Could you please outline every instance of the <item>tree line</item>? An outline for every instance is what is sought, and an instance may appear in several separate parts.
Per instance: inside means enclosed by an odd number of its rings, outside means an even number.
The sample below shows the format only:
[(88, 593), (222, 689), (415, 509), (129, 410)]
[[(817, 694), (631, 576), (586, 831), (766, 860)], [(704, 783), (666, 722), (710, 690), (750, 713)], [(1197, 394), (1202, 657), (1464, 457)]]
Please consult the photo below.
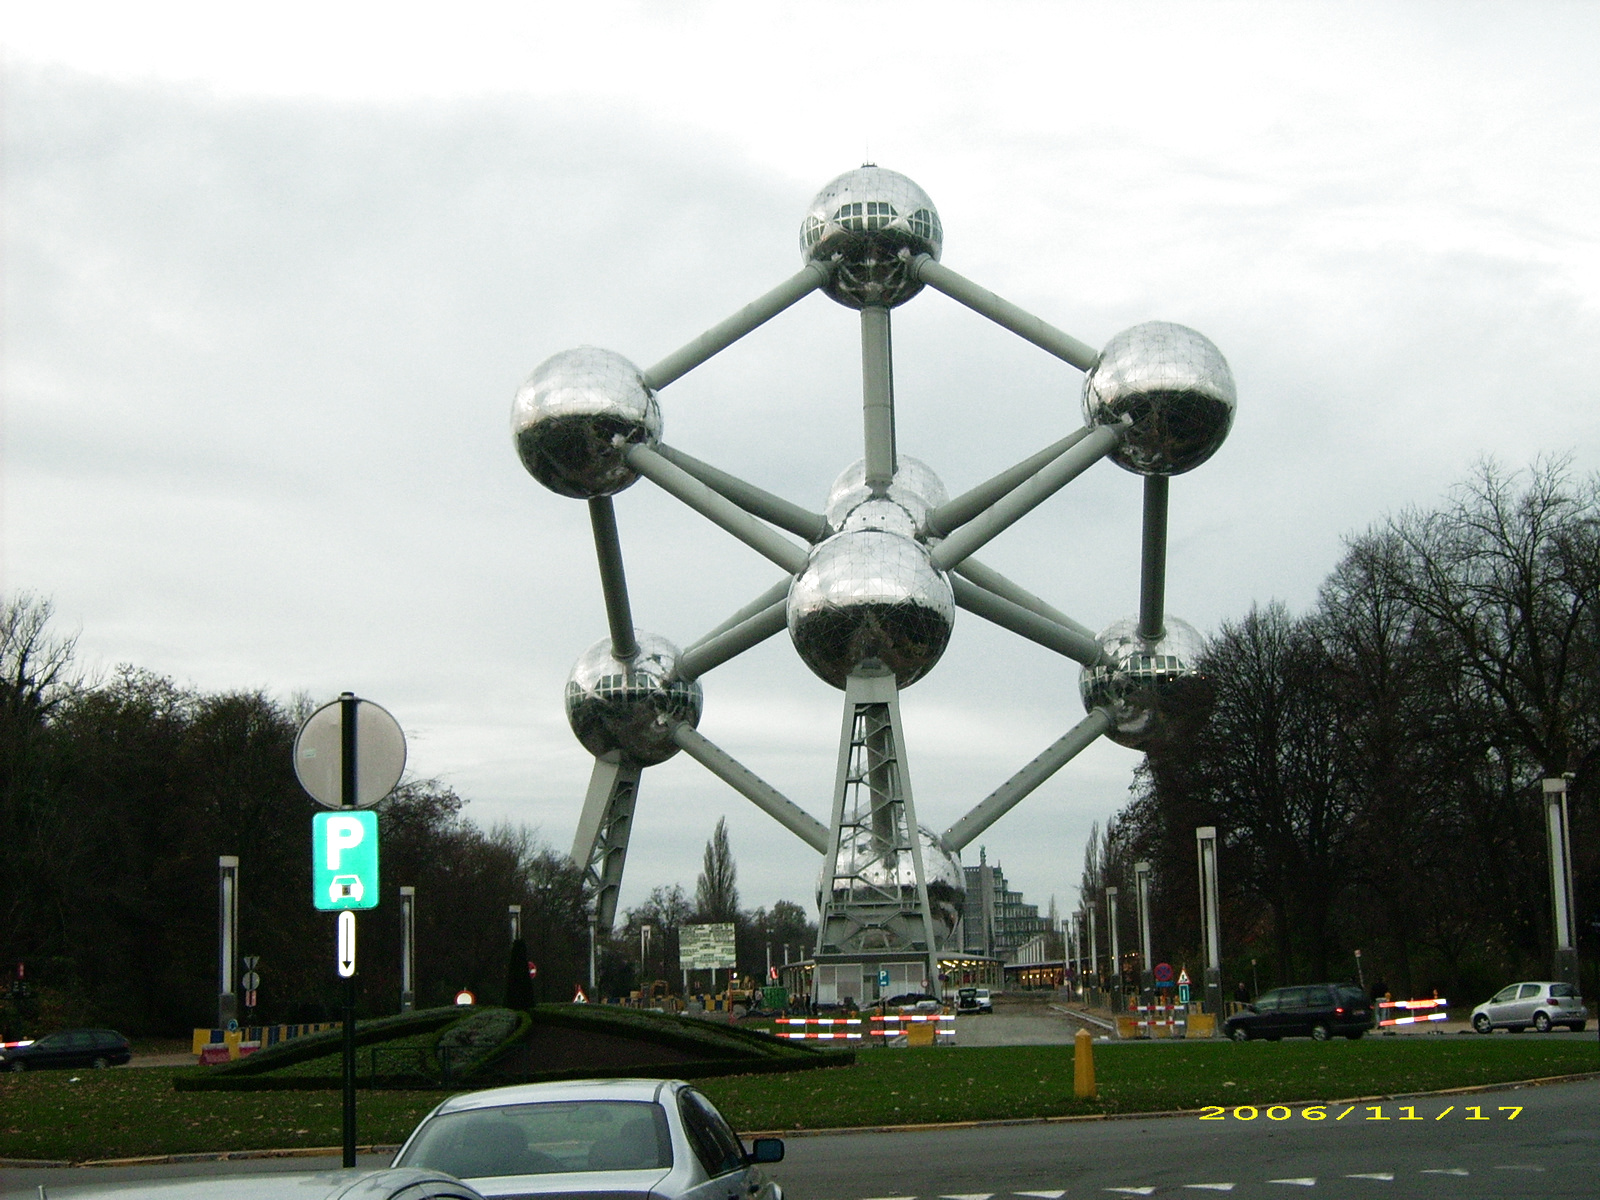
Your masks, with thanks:
[(1132, 897), (1134, 862), (1151, 861), (1157, 955), (1202, 966), (1195, 828), (1218, 827), (1226, 987), (1363, 978), (1401, 995), (1439, 994), (1471, 1004), (1511, 979), (1551, 977), (1553, 911), (1542, 780), (1567, 775), (1578, 933), (1591, 995), (1600, 993), (1600, 774), (1600, 477), (1576, 478), (1562, 461), (1543, 461), (1516, 475), (1487, 464), (1435, 509), (1406, 511), (1350, 539), (1310, 611), (1296, 616), (1279, 602), (1255, 606), (1212, 636), (1200, 668), (1215, 693), (1212, 719), (1189, 739), (1146, 755), (1128, 803), (1089, 844), (1081, 884), (1084, 903), (1098, 904), (1103, 928), (1106, 886)]
[[(105, 1025), (140, 1034), (181, 1034), (216, 1020), (218, 980), (218, 856), (239, 857), (239, 952), (260, 958), (258, 1004), (248, 1017), (260, 1023), (336, 1020), (341, 996), (334, 970), (334, 917), (311, 908), (310, 822), (318, 807), (297, 784), (291, 759), (295, 733), (313, 706), (303, 698), (284, 704), (260, 691), (206, 693), (126, 665), (97, 680), (75, 672), (73, 639), (52, 632), (50, 603), (30, 594), (0, 598), (0, 1037), (68, 1025)], [(449, 1004), (463, 987), (485, 1002), (568, 1001), (589, 978), (589, 899), (578, 867), (523, 826), (480, 827), (463, 816), (464, 799), (438, 781), (408, 780), (379, 805), (382, 904), (360, 916), (359, 1010), (363, 1016), (394, 1012), (400, 997), (400, 886), (415, 887), (415, 1004)], [(741, 970), (758, 976), (764, 939), (805, 940), (807, 923), (798, 906), (781, 901), (770, 910), (740, 911), (725, 828), (719, 826), (714, 881), (690, 903), (679, 887), (657, 889), (612, 938), (601, 931), (596, 949), (604, 994), (625, 996), (645, 975), (676, 981), (676, 929), (690, 919), (734, 919), (740, 928)], [(650, 962), (638, 961), (638, 925), (648, 920), (659, 930)], [(507, 907), (520, 903), (523, 943), (513, 948)]]

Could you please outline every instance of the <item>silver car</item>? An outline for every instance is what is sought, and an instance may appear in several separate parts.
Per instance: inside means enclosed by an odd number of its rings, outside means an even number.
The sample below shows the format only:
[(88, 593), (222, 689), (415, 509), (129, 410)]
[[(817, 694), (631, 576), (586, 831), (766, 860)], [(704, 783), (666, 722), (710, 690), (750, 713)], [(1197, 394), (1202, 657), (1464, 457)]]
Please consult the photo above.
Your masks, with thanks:
[(356, 1171), (336, 1170), (313, 1172), (262, 1172), (79, 1187), (75, 1185), (40, 1185), (39, 1196), (45, 1200), (193, 1200), (319, 1200), (484, 1200), (480, 1193), (454, 1178), (436, 1171), (381, 1169)]
[(1543, 981), (1518, 983), (1507, 986), (1472, 1011), (1471, 1020), (1475, 1030), (1486, 1034), (1498, 1027), (1520, 1032), (1531, 1026), (1540, 1032), (1547, 1032), (1555, 1025), (1565, 1025), (1573, 1031), (1583, 1031), (1588, 1014), (1575, 985), (1559, 982)]
[(488, 1198), (556, 1195), (575, 1200), (589, 1194), (613, 1200), (782, 1200), (782, 1191), (760, 1167), (783, 1159), (783, 1140), (759, 1137), (748, 1151), (708, 1099), (683, 1081), (627, 1079), (546, 1083), (498, 1088), (452, 1097), (425, 1117), (396, 1155), (394, 1166), (427, 1167), (463, 1178)]

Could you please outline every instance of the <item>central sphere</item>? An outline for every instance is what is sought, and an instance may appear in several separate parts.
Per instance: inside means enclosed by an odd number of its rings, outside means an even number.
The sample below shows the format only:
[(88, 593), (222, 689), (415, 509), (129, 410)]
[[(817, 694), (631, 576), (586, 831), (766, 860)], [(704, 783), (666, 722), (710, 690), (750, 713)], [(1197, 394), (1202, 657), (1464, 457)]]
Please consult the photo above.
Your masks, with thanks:
[(807, 666), (824, 681), (841, 689), (852, 670), (873, 662), (893, 672), (899, 687), (907, 687), (932, 669), (948, 644), (954, 622), (954, 599), (948, 579), (931, 564), (927, 550), (910, 537), (876, 528), (837, 533), (815, 547), (805, 570), (792, 582), (787, 599), (787, 624), (793, 644)]
[(894, 307), (912, 298), (924, 286), (912, 276), (909, 265), (915, 256), (926, 253), (937, 262), (942, 250), (942, 226), (936, 209), (927, 194), (908, 177), (869, 164), (834, 179), (812, 201), (801, 228), (800, 245), (804, 261), (835, 265), (824, 291), (837, 302), (856, 309), (872, 306)]
[(682, 720), (694, 728), (702, 713), (703, 699), (700, 683), (671, 679), (679, 654), (678, 648), (662, 637), (634, 630), (639, 652), (629, 661), (614, 657), (610, 637), (595, 643), (580, 656), (568, 679), (565, 699), (568, 722), (582, 745), (597, 757), (617, 750), (640, 765), (653, 765), (668, 759), (679, 750), (671, 735), (673, 727)]
[[(965, 905), (965, 875), (958, 855), (945, 850), (935, 833), (923, 825), (918, 832), (930, 907), (939, 949), (961, 949), (955, 939), (961, 928)], [(841, 840), (839, 866), (841, 874), (858, 870), (861, 887), (854, 900), (879, 900), (883, 891), (898, 891), (903, 901), (915, 901), (915, 866), (909, 852), (902, 851), (891, 860), (880, 855), (878, 841), (867, 831), (861, 830)], [(817, 885), (819, 911), (824, 899), (823, 892), (830, 882), (824, 877), (828, 867), (824, 859)], [(846, 898), (842, 886), (836, 899), (844, 902)]]

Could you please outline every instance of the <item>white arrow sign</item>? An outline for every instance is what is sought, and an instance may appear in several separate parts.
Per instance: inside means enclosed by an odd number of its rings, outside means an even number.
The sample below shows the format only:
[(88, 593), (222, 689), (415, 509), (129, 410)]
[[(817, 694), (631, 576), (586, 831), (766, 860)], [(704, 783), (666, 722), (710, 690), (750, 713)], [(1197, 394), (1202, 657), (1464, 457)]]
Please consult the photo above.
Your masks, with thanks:
[(349, 978), (355, 974), (356, 952), (356, 921), (355, 912), (351, 910), (341, 910), (338, 915), (337, 934), (337, 966), (340, 977)]

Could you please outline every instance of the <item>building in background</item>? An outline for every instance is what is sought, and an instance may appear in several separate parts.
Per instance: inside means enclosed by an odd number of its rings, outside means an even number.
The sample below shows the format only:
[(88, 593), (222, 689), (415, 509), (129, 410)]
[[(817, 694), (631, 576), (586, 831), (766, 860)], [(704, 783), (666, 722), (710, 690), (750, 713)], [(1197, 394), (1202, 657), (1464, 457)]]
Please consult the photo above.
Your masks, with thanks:
[[(1040, 916), (1037, 904), (1026, 903), (1021, 893), (1009, 889), (1001, 866), (987, 864), (986, 848), (980, 847), (979, 865), (965, 867), (964, 947), (968, 953), (1013, 962), (1018, 950), (1032, 939), (1044, 935), (1053, 935), (1059, 943), (1059, 931), (1052, 929), (1050, 919)], [(1064, 957), (1058, 946), (1049, 957), (1058, 959)]]

